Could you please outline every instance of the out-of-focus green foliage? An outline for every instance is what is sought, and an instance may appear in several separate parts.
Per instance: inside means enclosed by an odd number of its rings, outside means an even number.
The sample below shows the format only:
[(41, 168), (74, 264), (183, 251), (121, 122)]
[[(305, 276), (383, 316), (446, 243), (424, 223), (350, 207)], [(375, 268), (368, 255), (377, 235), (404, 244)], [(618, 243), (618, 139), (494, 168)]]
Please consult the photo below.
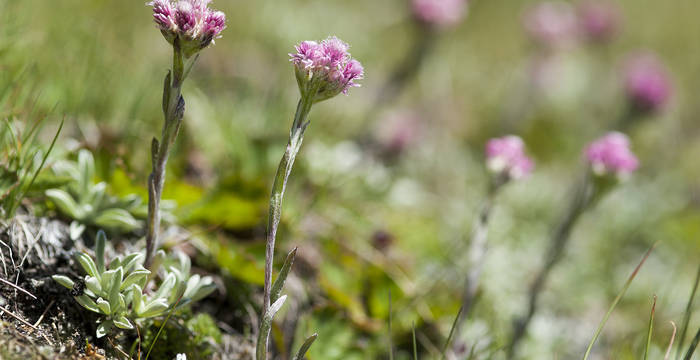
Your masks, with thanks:
[(117, 198), (107, 193), (107, 186), (106, 182), (92, 183), (95, 176), (95, 163), (92, 154), (87, 150), (79, 150), (76, 162), (64, 161), (57, 161), (52, 166), (53, 172), (57, 179), (55, 182), (62, 183), (63, 187), (46, 190), (46, 195), (61, 213), (81, 224), (94, 226), (112, 231), (129, 232), (140, 228), (144, 225), (134, 217), (146, 217), (146, 206), (137, 195), (132, 195), (122, 198)]

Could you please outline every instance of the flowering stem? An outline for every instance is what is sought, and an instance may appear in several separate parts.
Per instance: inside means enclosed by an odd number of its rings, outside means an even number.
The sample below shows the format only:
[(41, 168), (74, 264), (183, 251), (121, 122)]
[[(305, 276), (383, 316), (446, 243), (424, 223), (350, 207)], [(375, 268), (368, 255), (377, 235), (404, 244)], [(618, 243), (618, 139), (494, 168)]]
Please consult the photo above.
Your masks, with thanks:
[(508, 349), (508, 359), (514, 359), (518, 345), (527, 331), (528, 326), (534, 315), (537, 309), (537, 303), (539, 296), (544, 288), (548, 277), (554, 267), (561, 259), (570, 238), (570, 234), (573, 227), (580, 216), (589, 206), (593, 197), (595, 190), (594, 184), (591, 182), (590, 173), (586, 172), (581, 181), (576, 187), (567, 210), (552, 234), (550, 241), (550, 247), (546, 255), (544, 264), (537, 274), (535, 280), (531, 285), (528, 295), (529, 302), (526, 315), (514, 322), (513, 334)]
[(185, 69), (185, 59), (177, 38), (173, 44), (173, 68), (166, 76), (164, 84), (163, 103), (164, 122), (160, 142), (154, 136), (151, 146), (152, 170), (148, 180), (149, 197), (148, 208), (148, 217), (146, 241), (146, 257), (144, 264), (145, 268), (150, 268), (158, 244), (158, 234), (161, 220), (159, 207), (166, 174), (166, 166), (170, 149), (176, 138), (183, 118), (185, 104), (181, 92), (182, 84), (189, 71), (196, 60), (196, 57), (189, 61), (187, 69)]
[[(303, 94), (299, 102), (291, 129), (288, 143), (277, 170), (272, 188), (270, 200), (267, 236), (266, 243), (266, 254), (263, 309), (261, 318), (265, 323), (266, 315), (270, 307), (272, 284), (272, 273), (274, 257), (274, 249), (277, 231), (281, 216), (284, 191), (296, 157), (300, 149), (305, 131), (309, 123), (306, 119), (313, 103), (313, 97)], [(270, 326), (265, 326), (261, 323), (256, 354), (256, 360), (267, 360), (267, 348)], [(316, 92), (307, 92), (312, 94)]]
[[(488, 191), (487, 197), (484, 201), (472, 228), (471, 237), (468, 250), (469, 262), (469, 267), (466, 278), (462, 298), (462, 311), (456, 321), (456, 325), (455, 332), (458, 333), (464, 321), (469, 315), (474, 304), (479, 286), (480, 278), (486, 258), (486, 254), (488, 250), (488, 226), (495, 197), (502, 186), (508, 181), (507, 177), (501, 176), (493, 178)], [(461, 344), (457, 340), (453, 344), (453, 350)]]

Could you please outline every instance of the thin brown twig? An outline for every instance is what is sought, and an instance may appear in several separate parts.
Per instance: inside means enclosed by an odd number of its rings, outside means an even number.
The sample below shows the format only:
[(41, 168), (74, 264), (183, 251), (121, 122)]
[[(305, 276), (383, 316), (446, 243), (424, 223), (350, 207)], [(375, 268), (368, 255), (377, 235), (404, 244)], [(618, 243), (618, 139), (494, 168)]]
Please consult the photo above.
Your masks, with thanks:
[(673, 330), (669, 344), (667, 350), (665, 354), (664, 360), (668, 360), (670, 357), (670, 356), (673, 346), (676, 334), (677, 328), (674, 322), (672, 321), (670, 321), (671, 325), (673, 326)]
[(34, 327), (36, 327), (40, 324), (44, 317), (47, 313), (50, 308), (52, 307), (55, 302), (53, 299), (40, 316), (38, 320), (35, 322)]
[(138, 338), (138, 342), (137, 359), (140, 360), (141, 358), (141, 343), (142, 341), (138, 324), (134, 321), (134, 323), (137, 333)]
[(34, 330), (38, 330), (35, 326), (29, 323), (17, 315), (13, 313), (7, 309), (1, 306), (0, 305), (0, 310), (10, 315), (19, 321), (28, 326)]
[(4, 279), (0, 278), (0, 282), (1, 282), (18, 290), (26, 294), (36, 300), (38, 298), (26, 290), (11, 282)]
[(115, 349), (124, 356), (125, 356), (126, 359), (130, 359), (130, 357), (127, 353), (114, 343), (110, 337), (108, 335), (107, 338), (109, 342), (112, 346)]

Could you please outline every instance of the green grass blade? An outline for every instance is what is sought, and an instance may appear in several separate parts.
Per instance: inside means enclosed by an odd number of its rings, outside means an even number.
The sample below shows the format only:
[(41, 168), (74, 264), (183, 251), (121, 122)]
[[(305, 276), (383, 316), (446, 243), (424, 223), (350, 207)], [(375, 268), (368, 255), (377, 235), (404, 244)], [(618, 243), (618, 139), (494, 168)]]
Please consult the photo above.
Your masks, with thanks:
[(691, 358), (695, 351), (700, 341), (700, 330), (699, 328), (684, 358), (684, 360), (691, 360)]
[(446, 359), (446, 357), (447, 351), (450, 345), (458, 322), (462, 314), (464, 308), (460, 306), (460, 308), (457, 315), (454, 320), (449, 333), (448, 338), (444, 346), (442, 353), (442, 359)]
[(182, 296), (180, 296), (169, 312), (165, 320), (161, 325), (154, 339), (151, 343), (149, 347), (149, 349), (144, 360), (148, 360), (149, 356), (163, 329), (176, 309), (182, 298)]
[(412, 323), (412, 334), (413, 352), (413, 358), (414, 360), (418, 360), (417, 345), (415, 331), (415, 323), (416, 322)]
[(653, 301), (648, 327), (648, 331), (647, 338), (644, 355), (644, 360), (648, 360), (648, 355), (651, 343), (653, 328), (653, 323), (654, 319), (657, 296), (655, 295), (654, 294)]
[(594, 345), (608, 319), (619, 302), (624, 295), (644, 263), (658, 243), (654, 243), (646, 253), (640, 262), (631, 274), (626, 282), (623, 287), (621, 291), (614, 300), (604, 317), (600, 323), (592, 339), (589, 344), (583, 357), (583, 360), (587, 360)]
[(681, 326), (681, 330), (679, 336), (679, 342), (676, 355), (676, 359), (680, 359), (681, 353), (683, 349), (684, 344), (690, 319), (692, 315), (693, 311), (693, 307), (692, 307), (694, 300), (700, 281), (700, 265), (699, 265), (694, 284), (688, 301), (683, 319)]
[(389, 300), (388, 328), (388, 333), (389, 353), (389, 360), (393, 360), (393, 353), (392, 330), (392, 299), (391, 292), (390, 290), (388, 296), (389, 296)]
[(49, 155), (53, 149), (58, 138), (62, 130), (64, 123), (65, 119), (66, 118), (62, 119), (58, 129), (48, 149), (44, 155), (41, 162), (38, 167), (34, 173), (29, 183), (20, 190), (21, 192), (16, 198), (12, 200), (12, 204), (8, 213), (11, 215), (15, 212), (18, 206), (20, 201), (26, 194), (26, 193), (35, 181), (38, 175), (44, 166), (47, 159)]

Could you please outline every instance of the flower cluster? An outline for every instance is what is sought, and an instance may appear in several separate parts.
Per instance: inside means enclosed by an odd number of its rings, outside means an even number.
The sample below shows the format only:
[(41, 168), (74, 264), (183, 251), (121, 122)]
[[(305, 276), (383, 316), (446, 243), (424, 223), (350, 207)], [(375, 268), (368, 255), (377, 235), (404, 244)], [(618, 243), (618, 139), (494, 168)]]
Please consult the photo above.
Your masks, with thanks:
[(303, 96), (312, 96), (314, 102), (322, 101), (333, 97), (341, 93), (347, 94), (349, 88), (361, 86), (354, 81), (364, 78), (364, 69), (358, 61), (352, 58), (349, 52), (349, 45), (335, 37), (330, 37), (318, 43), (314, 41), (303, 41), (295, 47), (296, 53), (290, 53), (290, 61), (294, 63), (298, 84)]
[(212, 43), (218, 37), (225, 27), (226, 18), (224, 12), (209, 10), (208, 5), (211, 0), (180, 0), (174, 3), (169, 0), (154, 0), (147, 5), (152, 6), (154, 20), (168, 42), (172, 44), (178, 38), (187, 55), (191, 55)]
[(637, 159), (630, 149), (629, 138), (625, 135), (618, 132), (611, 132), (590, 144), (587, 148), (585, 152), (588, 163), (589, 162), (594, 173), (599, 176), (614, 175), (620, 178), (624, 178), (636, 170), (639, 164)]
[(486, 156), (488, 169), (493, 173), (499, 175), (505, 175), (509, 179), (519, 179), (529, 174), (534, 167), (534, 163), (530, 158), (526, 156), (524, 143), (520, 137), (511, 135), (500, 138), (496, 138), (489, 140), (486, 146)]
[(467, 0), (413, 0), (412, 5), (413, 14), (417, 20), (427, 25), (443, 27), (457, 24), (465, 15), (467, 8)]
[(587, 1), (579, 6), (579, 21), (582, 34), (589, 40), (593, 42), (604, 42), (610, 40), (617, 33), (620, 22), (620, 10), (615, 5), (608, 1)]
[(662, 63), (653, 54), (641, 54), (630, 58), (625, 65), (624, 71), (625, 81), (624, 85), (627, 97), (634, 107), (642, 111), (655, 111), (663, 108), (669, 100), (672, 90), (668, 74)]

